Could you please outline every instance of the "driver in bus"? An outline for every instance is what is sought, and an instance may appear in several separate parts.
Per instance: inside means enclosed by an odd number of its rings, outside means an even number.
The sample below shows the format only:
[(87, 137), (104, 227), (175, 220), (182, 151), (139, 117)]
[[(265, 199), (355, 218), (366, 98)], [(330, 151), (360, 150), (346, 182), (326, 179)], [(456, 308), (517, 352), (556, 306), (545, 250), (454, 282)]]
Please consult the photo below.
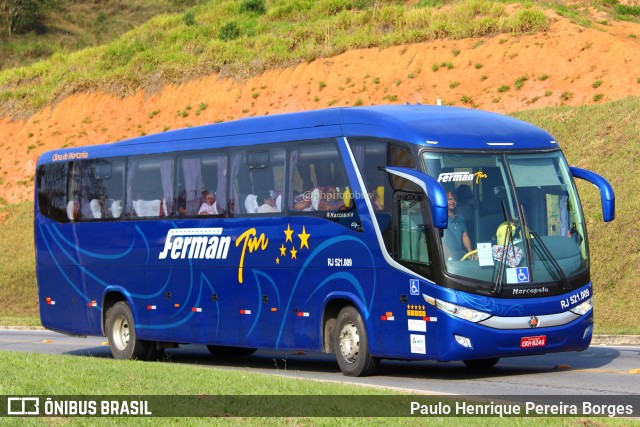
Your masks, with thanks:
[[(472, 251), (471, 243), (464, 218), (456, 214), (457, 202), (455, 192), (447, 191), (448, 213), (448, 226), (444, 231), (442, 242), (444, 251), (445, 259), (449, 261), (455, 261), (459, 260), (466, 254)], [(471, 258), (476, 259), (475, 253)]]

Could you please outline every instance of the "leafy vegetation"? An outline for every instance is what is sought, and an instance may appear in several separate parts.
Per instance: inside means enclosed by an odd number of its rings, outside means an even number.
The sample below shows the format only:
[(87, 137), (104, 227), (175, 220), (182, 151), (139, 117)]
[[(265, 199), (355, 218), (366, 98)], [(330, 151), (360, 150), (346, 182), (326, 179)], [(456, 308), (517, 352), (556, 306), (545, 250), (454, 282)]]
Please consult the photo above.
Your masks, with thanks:
[(9, 37), (16, 33), (22, 33), (41, 30), (42, 26), (42, 17), (47, 8), (51, 6), (52, 1), (48, 0), (0, 0), (0, 33), (7, 35)]
[[(593, 25), (593, 10), (603, 12), (608, 16), (616, 20), (630, 20), (638, 22), (638, 18), (640, 18), (640, 6), (634, 5), (624, 4), (618, 0), (592, 0), (582, 1), (547, 0), (540, 2), (546, 6), (554, 9), (558, 14), (567, 18), (579, 25), (590, 27)], [(595, 23), (600, 24), (607, 24), (606, 20)]]
[(25, 66), (41, 60), (47, 59), (56, 54), (63, 54), (106, 43), (145, 22), (155, 15), (166, 13), (177, 13), (186, 8), (204, 2), (202, 0), (107, 0), (88, 2), (73, 0), (0, 0), (0, 70), (21, 66)]
[(504, 4), (482, 0), (453, 0), (446, 9), (433, 6), (430, 2), (408, 3), (396, 0), (275, 0), (268, 2), (249, 0), (211, 0), (177, 14), (161, 14), (104, 45), (74, 51), (58, 50), (49, 59), (24, 67), (6, 70), (0, 73), (0, 114), (10, 115), (29, 114), (71, 93), (99, 89), (122, 95), (144, 88), (152, 89), (168, 83), (176, 83), (214, 73), (241, 78), (257, 74), (269, 69), (338, 54), (353, 48), (382, 47), (445, 38), (455, 39), (496, 35), (500, 33), (521, 33), (545, 30), (549, 24), (542, 10), (533, 5), (508, 13)]
[(15, 242), (11, 246), (12, 250), (6, 250), (0, 257), (0, 300), (5, 299), (1, 310), (0, 325), (40, 325), (39, 317), (37, 291), (35, 277), (35, 264), (33, 242), (33, 204), (29, 202), (21, 204), (0, 207), (0, 242)]

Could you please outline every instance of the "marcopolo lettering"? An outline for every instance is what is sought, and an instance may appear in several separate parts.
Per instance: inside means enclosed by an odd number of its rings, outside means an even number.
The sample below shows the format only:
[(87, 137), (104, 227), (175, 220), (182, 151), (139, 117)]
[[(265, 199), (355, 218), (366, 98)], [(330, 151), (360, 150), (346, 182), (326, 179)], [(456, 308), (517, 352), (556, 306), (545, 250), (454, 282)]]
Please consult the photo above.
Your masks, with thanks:
[(172, 229), (167, 234), (163, 251), (159, 255), (158, 259), (165, 259), (170, 256), (171, 259), (226, 259), (228, 254), (231, 241), (231, 237), (227, 236), (221, 236), (223, 228), (191, 228), (189, 229)]

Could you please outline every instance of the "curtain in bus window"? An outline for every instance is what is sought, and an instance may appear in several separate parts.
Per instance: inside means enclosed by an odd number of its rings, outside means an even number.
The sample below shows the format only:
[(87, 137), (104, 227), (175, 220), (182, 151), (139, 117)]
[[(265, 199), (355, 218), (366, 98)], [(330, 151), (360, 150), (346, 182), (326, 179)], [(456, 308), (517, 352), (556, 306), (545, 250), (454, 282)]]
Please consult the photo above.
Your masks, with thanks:
[(83, 164), (78, 164), (81, 168), (81, 177), (80, 192), (81, 196), (80, 203), (80, 220), (86, 220), (95, 219), (89, 202), (94, 198), (94, 193), (95, 189), (91, 177), (91, 170), (90, 166), (87, 162), (83, 162)]
[(226, 155), (219, 155), (218, 158), (217, 181), (216, 194), (217, 203), (218, 207), (218, 212), (223, 214), (226, 209), (226, 185), (227, 163), (227, 159)]
[(69, 164), (69, 175), (67, 181), (67, 194), (69, 198), (69, 202), (67, 205), (67, 211), (68, 219), (76, 221), (80, 218), (81, 202), (81, 170), (79, 162), (73, 162)]
[(282, 203), (284, 196), (285, 183), (287, 174), (286, 163), (286, 152), (284, 148), (276, 148), (271, 151), (272, 155), (272, 161), (271, 165), (274, 182), (273, 192), (272, 196), (274, 197), (275, 207), (277, 212), (282, 212)]
[(299, 150), (295, 149), (291, 150), (290, 157), (290, 165), (288, 177), (288, 185), (289, 191), (288, 198), (290, 206), (288, 207), (293, 208), (295, 203), (294, 184), (295, 167), (298, 161), (299, 155)]
[(133, 190), (133, 184), (139, 162), (136, 160), (129, 160), (127, 173), (126, 188), (126, 210), (127, 214), (131, 214), (133, 211), (133, 201), (134, 197)]
[(237, 184), (236, 179), (245, 153), (234, 153), (233, 156), (232, 163), (231, 176), (232, 190), (233, 194), (232, 194), (234, 206), (234, 213), (241, 213), (243, 210), (241, 206), (244, 204), (244, 200), (240, 200), (239, 194), (238, 194), (241, 189), (237, 188)]
[(173, 211), (173, 159), (165, 159), (160, 162), (160, 169), (163, 193), (163, 202), (165, 203), (166, 209), (163, 215), (171, 215)]
[(199, 157), (194, 158), (188, 158), (182, 159), (182, 167), (184, 179), (186, 204), (185, 208), (186, 210), (185, 214), (188, 216), (196, 215), (201, 204), (199, 192), (202, 187), (201, 168), (201, 161)]

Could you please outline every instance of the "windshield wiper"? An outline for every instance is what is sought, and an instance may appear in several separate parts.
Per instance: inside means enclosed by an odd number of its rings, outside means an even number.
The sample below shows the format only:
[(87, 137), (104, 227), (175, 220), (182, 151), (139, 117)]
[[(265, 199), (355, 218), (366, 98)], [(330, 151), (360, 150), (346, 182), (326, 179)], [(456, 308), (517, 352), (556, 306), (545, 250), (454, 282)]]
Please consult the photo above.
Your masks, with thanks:
[[(513, 238), (511, 224), (511, 220), (508, 214), (504, 200), (502, 200), (503, 215), (507, 223), (507, 238), (503, 247), (502, 255), (500, 261), (500, 263), (494, 288), (492, 291), (493, 294), (499, 294), (502, 289), (502, 284), (506, 267), (506, 262), (508, 253), (508, 249), (513, 243)], [(496, 243), (500, 246), (500, 241)]]
[[(541, 259), (544, 262), (546, 258), (556, 271), (562, 282), (562, 287), (564, 291), (570, 290), (570, 286), (564, 272), (553, 256), (548, 248), (539, 235), (535, 230), (529, 229), (526, 224), (526, 219), (524, 209), (521, 204), (520, 208), (521, 212), (520, 212), (523, 224), (523, 228), (526, 236), (530, 232), (534, 239), (529, 239), (529, 241), (534, 242), (532, 246), (536, 243), (538, 243), (539, 250), (543, 253), (539, 255)], [(529, 265), (533, 266), (531, 263)]]

